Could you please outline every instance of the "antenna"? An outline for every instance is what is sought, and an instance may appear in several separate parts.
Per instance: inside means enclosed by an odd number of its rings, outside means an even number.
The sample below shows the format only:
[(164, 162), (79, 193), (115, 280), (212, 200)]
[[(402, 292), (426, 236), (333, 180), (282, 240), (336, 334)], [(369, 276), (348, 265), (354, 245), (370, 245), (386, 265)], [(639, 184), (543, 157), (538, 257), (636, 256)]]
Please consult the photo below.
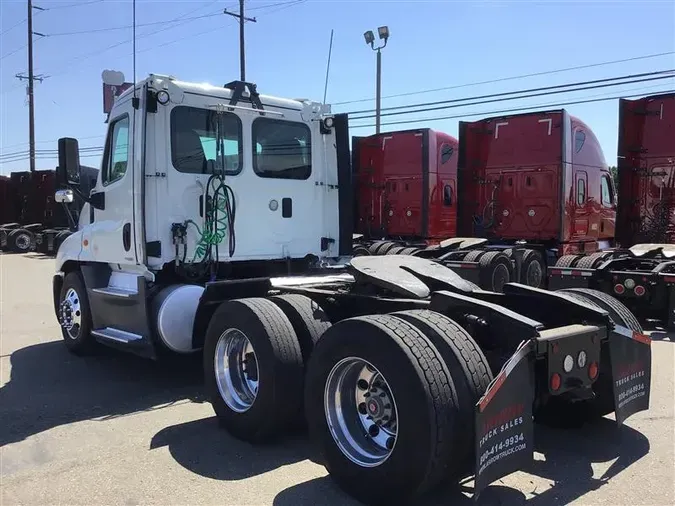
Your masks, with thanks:
[(333, 40), (334, 29), (331, 29), (331, 32), (329, 48), (328, 58), (326, 74), (324, 91), (323, 102), (321, 103), (325, 104), (326, 102), (327, 91), (329, 76), (329, 72), (331, 59)]
[(132, 103), (135, 110), (139, 107), (139, 100), (136, 93), (136, 0), (132, 0), (132, 24), (133, 64), (133, 96)]

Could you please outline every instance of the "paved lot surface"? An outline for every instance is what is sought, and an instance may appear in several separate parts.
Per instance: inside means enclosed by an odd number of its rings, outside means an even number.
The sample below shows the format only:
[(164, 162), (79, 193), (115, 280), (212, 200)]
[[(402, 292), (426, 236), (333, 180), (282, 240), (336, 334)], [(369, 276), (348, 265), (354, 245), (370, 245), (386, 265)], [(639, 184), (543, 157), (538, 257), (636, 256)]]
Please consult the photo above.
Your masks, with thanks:
[[(51, 306), (51, 277), (54, 261), (37, 256), (1, 255), (0, 260), (0, 502), (3, 506), (60, 504), (267, 505), (284, 506), (356, 504), (334, 487), (323, 467), (313, 462), (311, 448), (302, 434), (275, 446), (255, 447), (234, 440), (217, 427), (210, 405), (201, 400), (199, 363), (166, 366), (111, 352), (84, 359), (71, 356), (64, 348)], [(531, 505), (542, 506), (564, 504), (613, 505), (666, 505), (675, 503), (674, 430), (674, 390), (675, 342), (665, 338), (653, 344), (652, 408), (632, 418), (619, 430), (610, 419), (575, 432), (537, 428), (538, 449), (532, 470), (511, 475), (484, 492), (479, 504)], [(426, 505), (471, 505), (471, 481), (458, 489), (443, 490), (422, 502)]]

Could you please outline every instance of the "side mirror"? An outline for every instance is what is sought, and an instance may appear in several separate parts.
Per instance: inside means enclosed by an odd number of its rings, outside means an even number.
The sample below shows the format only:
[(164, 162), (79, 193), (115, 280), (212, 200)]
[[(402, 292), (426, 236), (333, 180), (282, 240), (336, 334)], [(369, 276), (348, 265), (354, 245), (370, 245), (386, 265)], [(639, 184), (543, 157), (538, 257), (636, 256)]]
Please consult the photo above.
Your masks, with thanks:
[(78, 141), (73, 138), (60, 138), (58, 141), (58, 154), (59, 164), (57, 168), (57, 175), (61, 184), (67, 184), (73, 186), (79, 185), (80, 181), (80, 165)]
[(68, 204), (72, 203), (74, 199), (74, 195), (72, 190), (60, 190), (56, 191), (55, 196), (55, 201), (58, 203), (63, 203)]

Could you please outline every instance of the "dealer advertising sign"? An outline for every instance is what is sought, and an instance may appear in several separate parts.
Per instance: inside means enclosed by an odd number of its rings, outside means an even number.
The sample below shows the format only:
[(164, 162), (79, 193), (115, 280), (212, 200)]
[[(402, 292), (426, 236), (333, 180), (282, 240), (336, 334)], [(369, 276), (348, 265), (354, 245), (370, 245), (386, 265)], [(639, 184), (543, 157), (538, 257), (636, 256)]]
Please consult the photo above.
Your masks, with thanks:
[(475, 444), (476, 464), (474, 497), (478, 496), (485, 487), (500, 478), (528, 466), (533, 458), (533, 426), (532, 409), (534, 393), (534, 368), (530, 342), (524, 342), (502, 369), (476, 407), (476, 440)]
[(114, 85), (103, 83), (103, 111), (106, 115), (111, 111), (115, 98), (122, 94), (125, 90), (132, 86), (133, 83), (125, 82), (120, 85)]

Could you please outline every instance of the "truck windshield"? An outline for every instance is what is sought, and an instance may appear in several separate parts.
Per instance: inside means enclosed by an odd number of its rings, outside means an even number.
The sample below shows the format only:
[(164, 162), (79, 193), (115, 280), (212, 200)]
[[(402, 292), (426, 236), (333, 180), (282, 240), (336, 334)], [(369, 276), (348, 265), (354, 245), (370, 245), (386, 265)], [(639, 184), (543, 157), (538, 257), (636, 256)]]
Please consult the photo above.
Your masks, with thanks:
[[(234, 175), (239, 173), (242, 167), (241, 160), (242, 148), (241, 133), (242, 129), (240, 119), (234, 114), (225, 112), (220, 114), (210, 110), (184, 106), (178, 106), (171, 111), (171, 152), (173, 165), (179, 172), (207, 174), (224, 170), (225, 175)], [(220, 157), (217, 148), (218, 129), (222, 140)]]

